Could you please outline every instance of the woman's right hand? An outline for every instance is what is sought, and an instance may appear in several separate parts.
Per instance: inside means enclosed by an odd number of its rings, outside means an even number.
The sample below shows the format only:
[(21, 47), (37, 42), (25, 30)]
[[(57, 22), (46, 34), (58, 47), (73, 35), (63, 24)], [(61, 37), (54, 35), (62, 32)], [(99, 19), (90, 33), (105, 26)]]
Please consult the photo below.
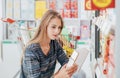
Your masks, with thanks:
[(66, 68), (66, 64), (63, 66), (62, 67), (54, 76), (54, 78), (71, 78), (71, 75), (70, 75), (68, 70)]

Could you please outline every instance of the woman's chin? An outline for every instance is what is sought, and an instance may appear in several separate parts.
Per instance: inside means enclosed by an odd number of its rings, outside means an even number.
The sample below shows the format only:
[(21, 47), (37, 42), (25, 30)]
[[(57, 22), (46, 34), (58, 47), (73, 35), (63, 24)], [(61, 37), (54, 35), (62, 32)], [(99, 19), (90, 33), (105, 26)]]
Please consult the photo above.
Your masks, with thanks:
[(51, 38), (51, 40), (55, 40), (57, 38)]
[(55, 38), (50, 38), (53, 40), (57, 39), (57, 37), (53, 37)]

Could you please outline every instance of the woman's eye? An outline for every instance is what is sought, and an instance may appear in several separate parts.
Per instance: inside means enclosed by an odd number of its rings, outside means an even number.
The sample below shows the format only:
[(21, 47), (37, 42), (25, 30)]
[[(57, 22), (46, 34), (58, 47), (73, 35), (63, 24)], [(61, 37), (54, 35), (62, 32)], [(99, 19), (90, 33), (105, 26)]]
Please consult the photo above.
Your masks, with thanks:
[(62, 27), (59, 27), (59, 29), (62, 29)]
[(54, 25), (52, 28), (56, 28)]

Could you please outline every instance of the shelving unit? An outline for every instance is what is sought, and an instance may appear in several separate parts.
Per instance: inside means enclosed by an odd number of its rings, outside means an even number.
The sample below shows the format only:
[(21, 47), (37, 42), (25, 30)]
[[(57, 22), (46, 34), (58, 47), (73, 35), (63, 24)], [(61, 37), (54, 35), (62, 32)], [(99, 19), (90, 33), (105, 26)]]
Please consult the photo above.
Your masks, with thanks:
[[(47, 9), (54, 9), (58, 11), (62, 15), (64, 20), (64, 24), (67, 30), (68, 30), (67, 35), (65, 34), (67, 37), (71, 31), (73, 35), (76, 36), (80, 36), (80, 39), (78, 39), (77, 44), (77, 48), (85, 47), (90, 49), (90, 53), (88, 57), (84, 67), (83, 68), (83, 69), (88, 72), (84, 72), (87, 74), (87, 78), (93, 78), (94, 74), (91, 76), (91, 74), (89, 74), (88, 70), (90, 70), (92, 74), (93, 73), (95, 73), (91, 71), (95, 68), (92, 68), (90, 69), (90, 64), (95, 65), (93, 64), (94, 60), (99, 58), (100, 49), (99, 40), (100, 31), (98, 31), (98, 27), (95, 25), (91, 24), (92, 18), (93, 20), (94, 15), (98, 16), (100, 14), (96, 14), (97, 11), (85, 11), (84, 8), (84, 1), (86, 0), (6, 0), (2, 0), (2, 5), (0, 5), (2, 7), (4, 7), (4, 9), (0, 8), (0, 11), (2, 11), (2, 15), (0, 15), (2, 18), (11, 18), (15, 20), (15, 21), (19, 23), (18, 27), (19, 31), (23, 30), (25, 31), (29, 31), (29, 28), (33, 29), (39, 25), (41, 16), (42, 16)], [(16, 50), (17, 51), (13, 51), (19, 55), (20, 55), (17, 49), (19, 47), (16, 47), (17, 43), (11, 43), (8, 44), (4, 43), (4, 40), (9, 39), (8, 42), (12, 40), (11, 36), (10, 38), (10, 34), (11, 30), (9, 28), (10, 24), (3, 22), (0, 21), (0, 26), (2, 26), (4, 27), (0, 27), (0, 34), (1, 32), (4, 37), (1, 37), (0, 35), (0, 41), (2, 41), (2, 45), (3, 51), (0, 47), (0, 59), (1, 57), (3, 61), (2, 60), (3, 64), (6, 58), (8, 63), (9, 63), (9, 60), (13, 60), (13, 58), (11, 57), (7, 57), (9, 53), (10, 48), (6, 46), (9, 46), (15, 46)], [(86, 38), (82, 38), (81, 35), (81, 21), (88, 21), (91, 23), (89, 24), (87, 24), (89, 31), (85, 31), (88, 33), (91, 35), (87, 36), (89, 34), (84, 35), (88, 37)], [(66, 6), (68, 1), (69, 4), (69, 1), (77, 1), (77, 9), (73, 9), (69, 8), (72, 5), (70, 4), (68, 8)], [(75, 17), (73, 12), (75, 12), (76, 13), (77, 11), (77, 17), (76, 15)], [(26, 26), (22, 28), (26, 28), (28, 29), (24, 29), (20, 28), (22, 26)], [(3, 54), (5, 54), (5, 57), (1, 56)], [(85, 67), (85, 66), (89, 68), (87, 71), (87, 69)], [(25, 41), (24, 43), (25, 45), (27, 41)], [(54, 3), (58, 4), (59, 5), (55, 5)], [(15, 41), (16, 42), (18, 40), (14, 40), (13, 42)], [(7, 64), (6, 65), (6, 67), (8, 67)], [(20, 67), (18, 65), (18, 64), (16, 66)], [(15, 71), (18, 69), (17, 67)], [(72, 12), (73, 14), (73, 16), (72, 17)], [(19, 59), (15, 60), (18, 61)], [(13, 67), (15, 65), (14, 63)], [(8, 77), (4, 77), (7, 78), (9, 78)], [(64, 4), (65, 3), (66, 3), (66, 5)], [(9, 49), (4, 49), (7, 48)], [(4, 66), (3, 69), (5, 68)], [(53, 1), (53, 3), (51, 2)], [(73, 6), (71, 7), (73, 8)], [(9, 58), (11, 59), (7, 59)], [(10, 68), (9, 70), (11, 70)], [(10, 77), (12, 76), (8, 76)], [(39, 14), (41, 15), (38, 15)], [(2, 29), (4, 30), (1, 30)], [(64, 33), (63, 34), (64, 36)], [(12, 75), (13, 77), (13, 74)]]

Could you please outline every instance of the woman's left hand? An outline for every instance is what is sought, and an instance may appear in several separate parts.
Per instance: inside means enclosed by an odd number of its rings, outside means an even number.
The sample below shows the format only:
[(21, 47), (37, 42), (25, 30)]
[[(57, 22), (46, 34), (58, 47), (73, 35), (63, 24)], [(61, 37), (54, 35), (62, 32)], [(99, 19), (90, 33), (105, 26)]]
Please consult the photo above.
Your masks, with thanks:
[(77, 64), (73, 64), (71, 67), (67, 68), (68, 74), (70, 74), (71, 77), (77, 70), (78, 68), (78, 65)]

